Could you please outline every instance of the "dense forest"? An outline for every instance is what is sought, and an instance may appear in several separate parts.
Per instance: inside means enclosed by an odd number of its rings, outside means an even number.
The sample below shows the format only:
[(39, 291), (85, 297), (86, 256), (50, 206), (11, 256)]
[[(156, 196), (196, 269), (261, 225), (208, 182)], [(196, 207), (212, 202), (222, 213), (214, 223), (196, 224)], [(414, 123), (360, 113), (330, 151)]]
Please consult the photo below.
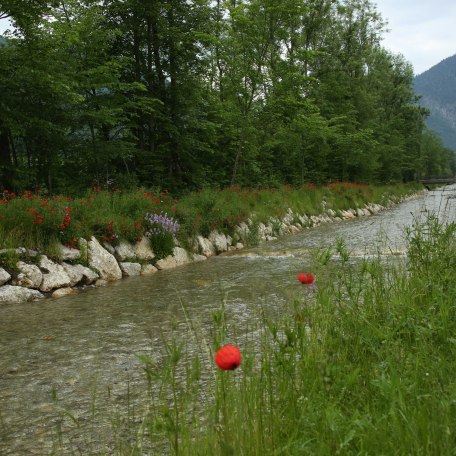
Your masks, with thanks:
[(413, 68), (402, 56), (389, 53), (380, 43), (386, 27), (373, 2), (362, 0), (82, 0), (53, 1), (37, 0), (2, 0), (0, 17), (9, 17), (14, 26), (0, 47), (0, 184), (15, 190), (41, 188), (48, 192), (75, 194), (92, 185), (124, 187), (140, 186), (166, 189), (177, 194), (205, 187), (297, 185), (307, 182), (356, 181), (370, 183), (409, 181), (426, 174), (455, 174), (454, 152), (444, 147), (439, 139), (425, 128), (426, 109), (421, 107), (413, 91)]

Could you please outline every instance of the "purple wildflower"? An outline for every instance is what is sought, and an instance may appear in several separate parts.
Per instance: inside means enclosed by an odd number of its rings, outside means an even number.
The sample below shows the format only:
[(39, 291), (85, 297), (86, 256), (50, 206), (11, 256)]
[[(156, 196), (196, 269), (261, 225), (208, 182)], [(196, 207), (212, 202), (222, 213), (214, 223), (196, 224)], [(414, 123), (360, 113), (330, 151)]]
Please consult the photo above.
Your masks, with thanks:
[(172, 218), (168, 217), (167, 213), (154, 214), (146, 213), (145, 219), (150, 226), (150, 230), (145, 234), (150, 236), (153, 235), (159, 235), (167, 233), (171, 233), (174, 237), (176, 235), (180, 227), (178, 222)]

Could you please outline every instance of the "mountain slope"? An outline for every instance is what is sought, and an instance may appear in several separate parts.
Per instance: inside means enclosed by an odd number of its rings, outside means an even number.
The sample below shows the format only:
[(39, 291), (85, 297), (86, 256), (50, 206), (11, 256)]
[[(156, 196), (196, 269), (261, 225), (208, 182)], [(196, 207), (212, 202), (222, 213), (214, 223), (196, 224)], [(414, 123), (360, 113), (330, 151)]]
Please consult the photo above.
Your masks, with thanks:
[(442, 61), (425, 72), (415, 77), (414, 84), (416, 94), (421, 96), (420, 104), (428, 108), (432, 112), (427, 121), (428, 126), (439, 134), (446, 146), (456, 151), (456, 54)]

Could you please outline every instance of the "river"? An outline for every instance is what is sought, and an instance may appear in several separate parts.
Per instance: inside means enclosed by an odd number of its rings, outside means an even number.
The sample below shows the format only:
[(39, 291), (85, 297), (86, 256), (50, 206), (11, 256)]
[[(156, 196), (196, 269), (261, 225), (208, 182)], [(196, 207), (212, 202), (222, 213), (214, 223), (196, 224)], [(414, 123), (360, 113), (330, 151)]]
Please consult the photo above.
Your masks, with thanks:
[[(77, 295), (22, 304), (7, 304), (0, 306), (0, 454), (10, 455), (49, 454), (58, 446), (68, 448), (68, 454), (86, 454), (90, 451), (103, 450), (103, 440), (109, 440), (109, 431), (97, 422), (105, 414), (112, 416), (113, 410), (125, 410), (132, 396), (131, 390), (144, 388), (144, 375), (136, 354), (150, 354), (160, 356), (163, 339), (176, 330), (185, 338), (190, 318), (201, 338), (210, 336), (213, 313), (224, 300), (226, 312), (233, 321), (233, 334), (242, 334), (265, 308), (273, 312), (299, 287), (296, 277), (297, 273), (311, 268), (313, 252), (318, 248), (334, 245), (337, 239), (343, 238), (353, 257), (377, 254), (400, 255), (405, 251), (405, 227), (429, 213), (437, 214), (446, 221), (454, 221), (456, 214), (456, 186), (448, 186), (422, 195), (376, 215), (320, 226), (255, 247), (211, 258), (205, 261), (147, 276), (126, 279), (102, 288), (89, 289)], [(63, 410), (71, 412), (77, 423), (67, 416), (62, 420)], [(60, 436), (56, 430), (63, 423)]]

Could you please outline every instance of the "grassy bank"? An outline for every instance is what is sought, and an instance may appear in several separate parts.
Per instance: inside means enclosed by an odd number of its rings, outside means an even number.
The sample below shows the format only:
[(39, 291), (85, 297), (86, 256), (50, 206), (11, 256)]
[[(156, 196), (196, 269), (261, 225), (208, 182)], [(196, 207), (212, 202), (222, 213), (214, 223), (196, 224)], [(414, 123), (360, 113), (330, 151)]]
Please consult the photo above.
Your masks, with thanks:
[[(287, 308), (280, 309), (280, 318), (264, 315), (248, 334), (238, 334), (223, 306), (214, 313), (212, 340), (208, 344), (194, 328), (189, 315), (187, 334), (177, 333), (173, 340), (164, 341), (164, 358), (160, 361), (145, 356), (141, 358), (148, 384), (145, 413), (133, 416), (125, 407), (113, 420), (113, 436), (101, 443), (103, 449), (99, 454), (137, 455), (142, 454), (207, 455), (380, 455), (453, 455), (456, 444), (454, 425), (456, 418), (456, 381), (454, 376), (456, 353), (456, 261), (456, 224), (442, 226), (431, 216), (425, 223), (416, 226), (408, 233), (408, 257), (400, 261), (381, 258), (352, 261), (341, 240), (333, 250), (321, 251), (315, 261), (313, 270), (318, 278), (318, 287), (314, 289), (297, 286)], [(243, 359), (241, 367), (234, 371), (221, 371), (214, 364), (214, 352), (227, 341), (240, 346)], [(189, 339), (199, 347), (196, 355), (189, 355), (187, 347)], [(62, 446), (55, 446), (56, 455), (67, 443), (61, 435)]]
[(208, 189), (189, 194), (177, 200), (167, 193), (148, 191), (142, 189), (132, 192), (110, 191), (94, 189), (82, 197), (52, 196), (29, 192), (17, 195), (5, 189), (0, 194), (0, 248), (14, 248), (19, 246), (39, 250), (52, 256), (57, 254), (56, 244), (61, 243), (71, 247), (77, 247), (79, 237), (88, 238), (94, 234), (99, 240), (116, 245), (123, 239), (133, 243), (158, 227), (162, 231), (164, 226), (147, 220), (144, 215), (161, 214), (179, 225), (177, 236), (185, 246), (188, 239), (199, 233), (206, 237), (213, 228), (231, 235), (235, 226), (253, 215), (258, 222), (265, 221), (271, 216), (282, 217), (289, 207), (297, 214), (313, 215), (322, 213), (323, 208), (337, 210), (361, 207), (369, 202), (384, 204), (390, 199), (394, 200), (416, 191), (421, 187), (412, 184), (377, 187), (350, 183), (337, 183), (321, 187), (309, 184), (299, 188), (247, 189), (233, 188), (221, 190)]

